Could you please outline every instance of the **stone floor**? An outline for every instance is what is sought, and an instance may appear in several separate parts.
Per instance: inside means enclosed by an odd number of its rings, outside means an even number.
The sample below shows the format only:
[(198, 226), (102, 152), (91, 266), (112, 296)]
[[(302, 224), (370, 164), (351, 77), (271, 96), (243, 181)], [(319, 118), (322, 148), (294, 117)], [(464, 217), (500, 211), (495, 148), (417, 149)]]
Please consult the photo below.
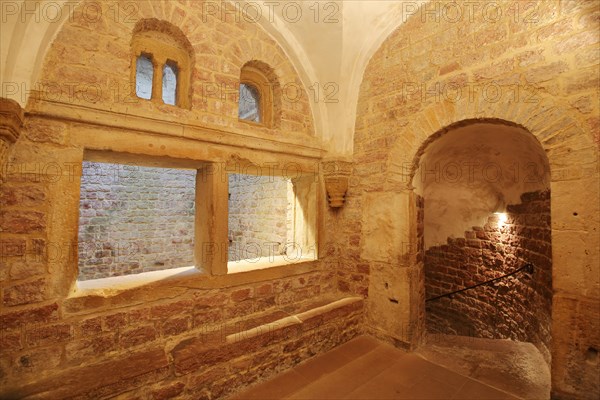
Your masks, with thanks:
[[(254, 386), (232, 397), (237, 400), (248, 399), (264, 400), (271, 399), (442, 399), (478, 400), (495, 399), (547, 399), (543, 367), (541, 373), (542, 377), (531, 384), (527, 382), (532, 376), (515, 377), (509, 373), (494, 374), (495, 367), (489, 361), (489, 346), (492, 341), (478, 346), (462, 347), (464, 343), (440, 340), (434, 344), (425, 346), (424, 350), (416, 353), (407, 353), (367, 336), (361, 336), (327, 353), (312, 359), (270, 380)], [(506, 368), (506, 355), (498, 367), (502, 373)], [(445, 347), (451, 354), (443, 357)], [(503, 344), (502, 352), (506, 352), (508, 344)], [(528, 354), (520, 355), (516, 358), (529, 358)], [(480, 360), (486, 364), (478, 364)]]

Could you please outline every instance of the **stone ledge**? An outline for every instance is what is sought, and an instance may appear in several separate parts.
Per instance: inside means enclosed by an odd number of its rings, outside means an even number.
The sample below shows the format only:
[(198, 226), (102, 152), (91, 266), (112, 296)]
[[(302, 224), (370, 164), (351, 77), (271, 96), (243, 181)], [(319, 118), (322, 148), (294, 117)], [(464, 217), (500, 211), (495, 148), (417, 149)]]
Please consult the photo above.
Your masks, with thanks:
[[(67, 316), (112, 310), (116, 308), (136, 306), (155, 300), (160, 292), (162, 298), (174, 298), (181, 295), (190, 290), (203, 289), (222, 289), (245, 285), (255, 284), (272, 280), (292, 277), (322, 271), (323, 266), (319, 259), (269, 268), (217, 276), (206, 275), (193, 267), (180, 269), (177, 273), (158, 271), (164, 274), (163, 279), (152, 279), (148, 281), (132, 275), (123, 285), (112, 288), (102, 287), (94, 287), (89, 283), (85, 284), (86, 288), (82, 289), (76, 288), (62, 303), (63, 311)], [(109, 280), (118, 281), (121, 277), (105, 278), (104, 281)], [(149, 272), (143, 275), (157, 274)]]
[(145, 112), (125, 114), (114, 110), (109, 110), (83, 105), (37, 99), (30, 102), (26, 115), (44, 117), (84, 124), (85, 130), (78, 126), (78, 137), (72, 137), (73, 145), (83, 145), (87, 148), (104, 150), (104, 145), (97, 145), (97, 139), (102, 137), (106, 128), (113, 129), (122, 129), (127, 132), (148, 134), (190, 140), (220, 146), (224, 145), (261, 151), (272, 151), (301, 156), (311, 159), (320, 159), (325, 151), (319, 139), (301, 132), (287, 131), (283, 134), (274, 135), (270, 133), (254, 131), (249, 134), (246, 130), (216, 126), (208, 126), (198, 123), (189, 112), (185, 117), (164, 114), (162, 120), (156, 119), (152, 113)]
[(226, 343), (236, 343), (246, 339), (250, 339), (263, 334), (267, 334), (276, 330), (281, 329), (298, 324), (302, 323), (297, 316), (293, 316), (280, 319), (270, 323), (263, 324), (259, 326), (252, 328), (248, 330), (238, 332), (226, 336)]
[[(334, 311), (342, 313), (345, 311), (351, 311), (358, 309), (358, 305), (364, 300), (360, 297), (351, 297), (331, 302), (323, 306), (317, 307), (295, 315), (287, 317), (246, 330), (231, 334), (226, 336), (226, 343), (236, 343), (244, 340), (253, 338), (260, 335), (267, 334), (275, 335), (275, 331), (295, 325), (299, 325), (317, 318), (321, 318), (328, 314), (332, 314)], [(337, 316), (334, 313), (333, 317)], [(351, 310), (346, 310), (347, 308)]]
[(248, 330), (230, 334), (219, 340), (217, 331), (212, 337), (195, 337), (182, 341), (171, 350), (170, 355), (173, 361), (176, 376), (186, 375), (203, 367), (238, 357), (244, 354), (248, 354), (294, 337), (300, 338), (302, 334), (315, 329), (315, 321), (322, 322), (326, 319), (332, 320), (352, 313), (360, 309), (363, 304), (363, 299), (359, 297), (352, 297), (335, 301), (299, 314), (279, 319), (275, 321), (263, 324)]

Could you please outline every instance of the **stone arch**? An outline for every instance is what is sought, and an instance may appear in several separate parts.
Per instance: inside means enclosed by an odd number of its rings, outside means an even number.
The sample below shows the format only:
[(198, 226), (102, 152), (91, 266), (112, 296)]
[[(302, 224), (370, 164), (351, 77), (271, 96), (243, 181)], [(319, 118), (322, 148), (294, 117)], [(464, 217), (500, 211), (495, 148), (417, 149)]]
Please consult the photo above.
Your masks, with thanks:
[[(452, 129), (474, 122), (493, 122), (521, 128), (529, 132), (535, 138), (546, 153), (550, 170), (552, 247), (552, 342), (550, 343), (552, 390), (563, 384), (561, 380), (565, 372), (565, 354), (572, 351), (564, 321), (574, 318), (566, 315), (567, 303), (572, 302), (570, 293), (575, 289), (587, 294), (595, 279), (585, 271), (592, 270), (594, 261), (588, 255), (594, 244), (594, 240), (585, 241), (583, 233), (574, 233), (579, 229), (588, 231), (589, 224), (575, 218), (593, 199), (595, 187), (589, 195), (583, 196), (590, 184), (597, 186), (597, 170), (598, 154), (592, 133), (585, 130), (565, 111), (546, 98), (533, 103), (511, 103), (507, 106), (488, 102), (480, 96), (473, 101), (466, 99), (455, 102), (438, 103), (423, 109), (416, 118), (399, 133), (399, 137), (408, 136), (408, 141), (397, 141), (390, 150), (386, 162), (386, 181), (383, 190), (405, 193), (416, 203), (417, 198), (412, 183), (421, 156), (428, 145)], [(418, 296), (411, 296), (411, 309), (418, 311), (411, 313), (410, 322), (416, 329), (413, 333), (411, 346), (419, 346), (424, 336), (424, 290), (417, 290)], [(413, 242), (409, 248), (417, 248), (417, 259), (421, 259), (424, 253), (420, 253), (417, 219), (418, 210), (413, 209), (408, 224)], [(415, 273), (409, 283), (409, 287), (422, 287), (424, 278), (423, 273)], [(571, 240), (579, 242), (583, 248), (575, 250), (570, 246), (560, 243)], [(424, 265), (419, 263), (418, 267), (421, 271)], [(587, 279), (591, 283), (583, 283)], [(587, 214), (593, 215), (593, 210)], [(596, 167), (589, 165), (595, 163)]]
[(136, 81), (136, 62), (140, 56), (149, 54), (152, 60), (154, 72), (157, 77), (152, 84), (154, 101), (160, 101), (164, 89), (162, 80), (163, 68), (172, 63), (177, 69), (175, 81), (175, 94), (176, 99), (172, 104), (188, 109), (193, 95), (191, 84), (191, 76), (195, 63), (195, 51), (185, 34), (177, 27), (170, 22), (153, 18), (139, 19), (135, 26), (131, 37), (132, 61), (131, 69), (132, 83)]
[[(396, 142), (390, 151), (387, 162), (388, 178), (391, 187), (409, 188), (420, 156), (429, 143), (458, 125), (474, 121), (483, 122), (495, 121), (520, 127), (533, 134), (547, 153), (552, 175), (552, 180), (559, 179), (565, 175), (574, 177), (582, 174), (583, 171), (573, 170), (573, 162), (580, 158), (596, 158), (598, 154), (594, 152), (593, 141), (569, 114), (547, 99), (526, 103), (513, 102), (507, 107), (498, 107), (496, 103), (487, 102), (481, 94), (477, 97), (469, 99), (464, 98), (456, 102), (437, 103), (421, 111), (419, 116), (401, 132), (400, 136), (408, 135), (413, 147), (407, 148), (405, 142)], [(529, 95), (524, 94), (525, 99)]]
[[(552, 27), (559, 19), (579, 18), (592, 10), (581, 4), (556, 12), (556, 4), (549, 2), (538, 2), (547, 10), (546, 19), (536, 26), (505, 20), (509, 27), (507, 32), (497, 36), (499, 24), (486, 26), (485, 21), (435, 22), (414, 16), (388, 36), (370, 60), (364, 74), (359, 97), (354, 140), (356, 185), (349, 190), (349, 198), (355, 197), (354, 212), (367, 222), (383, 215), (382, 223), (356, 227), (363, 235), (359, 244), (360, 262), (355, 263), (354, 272), (359, 272), (363, 262), (369, 263), (368, 322), (373, 330), (378, 330), (410, 347), (419, 346), (423, 329), (422, 288), (419, 277), (423, 270), (421, 253), (415, 252), (422, 240), (417, 222), (418, 204), (412, 179), (422, 151), (434, 134), (461, 121), (495, 120), (508, 121), (530, 132), (541, 145), (549, 161), (551, 198), (552, 274), (552, 390), (557, 396), (586, 397), (597, 393), (597, 373), (585, 354), (597, 354), (599, 339), (597, 326), (588, 322), (597, 319), (599, 290), (598, 265), (600, 198), (598, 170), (598, 121), (592, 114), (596, 107), (582, 107), (575, 101), (597, 103), (592, 64), (578, 62), (584, 55), (592, 54), (595, 41), (571, 47), (565, 46), (561, 37), (530, 41), (526, 39)], [(592, 24), (571, 25), (561, 36), (592, 35)], [(491, 91), (485, 96), (479, 91), (489, 85), (509, 89), (503, 97), (496, 99)], [(454, 85), (464, 95), (448, 97), (440, 85)], [(402, 298), (406, 304), (394, 307), (388, 303), (389, 293)], [(545, 56), (525, 63), (516, 61), (542, 50)], [(343, 275), (339, 281), (350, 290), (358, 292)], [(566, 71), (545, 73), (558, 64), (566, 66)], [(391, 257), (383, 258), (377, 250), (379, 245)], [(382, 284), (390, 281), (397, 285), (389, 290)], [(386, 235), (374, 236), (385, 227)], [(465, 31), (472, 35), (464, 41)], [(394, 243), (385, 243), (391, 237)]]
[(267, 126), (276, 129), (280, 127), (282, 114), (282, 90), (279, 77), (276, 71), (268, 64), (262, 61), (254, 59), (243, 64), (240, 73), (240, 81), (246, 80), (258, 89), (263, 99), (262, 105), (265, 109), (261, 111), (264, 119), (263, 123)]
[(224, 49), (223, 54), (229, 65), (236, 69), (238, 78), (244, 66), (250, 66), (259, 69), (269, 80), (273, 89), (273, 129), (285, 128), (289, 123), (305, 125), (305, 132), (312, 136), (316, 133), (315, 122), (318, 105), (313, 106), (309, 100), (309, 95), (298, 73), (291, 62), (287, 61), (284, 53), (280, 51), (276, 42), (272, 39), (261, 41), (255, 38), (246, 38), (229, 43)]
[[(430, 334), (454, 334), (497, 339), (510, 339), (534, 344), (550, 364), (550, 347), (552, 268), (550, 218), (551, 196), (548, 158), (537, 138), (522, 126), (513, 122), (495, 118), (480, 118), (459, 121), (443, 128), (429, 136), (418, 149), (410, 173), (410, 188), (418, 203), (415, 225), (422, 226), (423, 244), (421, 248), (424, 269), (425, 295), (424, 301), (516, 271), (523, 271), (502, 281), (503, 288), (485, 286), (450, 299), (441, 297), (426, 305), (426, 332)], [(462, 166), (467, 162), (472, 162), (468, 175)], [(491, 165), (496, 174), (491, 178), (486, 172)], [(532, 269), (524, 271), (526, 265), (531, 265)], [(451, 166), (449, 175), (446, 166)]]
[(134, 36), (143, 32), (158, 32), (166, 34), (175, 42), (189, 53), (191, 59), (193, 60), (195, 55), (194, 49), (188, 38), (180, 28), (172, 24), (171, 22), (154, 18), (146, 18), (138, 20), (132, 32)]
[[(161, 1), (136, 3), (135, 14), (117, 19), (112, 17), (107, 5), (103, 3), (96, 5), (104, 8), (93, 21), (86, 20), (80, 10), (90, 3), (86, 0), (74, 7), (74, 16), (62, 24), (56, 38), (44, 56), (44, 61), (40, 76), (41, 87), (54, 87), (53, 82), (76, 81), (87, 90), (78, 90), (71, 104), (84, 104), (93, 102), (95, 108), (126, 109), (126, 103), (136, 99), (131, 94), (131, 76), (123, 76), (122, 71), (131, 71), (131, 37), (138, 32), (166, 32), (191, 55), (193, 66), (190, 76), (189, 107), (170, 111), (183, 120), (186, 116), (212, 127), (225, 127), (240, 130), (250, 130), (249, 126), (238, 123), (236, 98), (240, 68), (248, 61), (261, 60), (275, 71), (282, 86), (289, 81), (299, 92), (299, 97), (282, 101), (280, 124), (277, 130), (264, 127), (252, 128), (253, 133), (274, 134), (278, 131), (288, 132), (295, 136), (314, 136), (315, 131), (313, 111), (299, 74), (281, 46), (259, 25), (241, 21), (223, 20), (214, 15), (204, 15), (200, 12), (201, 2), (177, 2)], [(134, 111), (146, 113), (164, 112), (163, 104), (143, 101)], [(59, 85), (53, 98), (63, 99), (69, 97), (69, 89)], [(88, 88), (95, 95), (91, 101), (86, 98)], [(104, 87), (120, 89), (110, 91)]]

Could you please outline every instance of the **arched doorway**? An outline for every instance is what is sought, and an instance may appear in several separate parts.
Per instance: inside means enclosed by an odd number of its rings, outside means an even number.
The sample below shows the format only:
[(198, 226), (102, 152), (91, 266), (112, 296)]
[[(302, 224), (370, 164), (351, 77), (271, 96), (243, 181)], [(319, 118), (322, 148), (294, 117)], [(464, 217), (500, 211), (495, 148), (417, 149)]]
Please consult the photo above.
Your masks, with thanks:
[[(497, 120), (475, 120), (455, 124), (432, 136), (421, 149), (412, 180), (419, 208), (417, 226), (422, 226), (425, 294), (425, 328), (428, 343), (446, 337), (469, 339), (502, 339), (522, 343), (530, 343), (539, 351), (538, 358), (550, 366), (552, 290), (552, 257), (550, 211), (550, 168), (545, 152), (536, 138), (523, 127)], [(545, 373), (541, 387), (550, 392), (549, 373)]]

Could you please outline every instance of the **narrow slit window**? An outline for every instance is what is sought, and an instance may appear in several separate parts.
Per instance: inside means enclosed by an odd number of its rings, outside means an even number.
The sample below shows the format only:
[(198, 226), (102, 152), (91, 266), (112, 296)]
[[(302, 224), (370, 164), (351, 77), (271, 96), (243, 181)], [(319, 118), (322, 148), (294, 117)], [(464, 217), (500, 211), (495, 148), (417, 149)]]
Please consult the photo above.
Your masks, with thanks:
[(165, 104), (176, 105), (177, 86), (178, 70), (176, 63), (169, 61), (163, 67), (162, 97)]
[(244, 120), (256, 122), (261, 122), (260, 111), (260, 93), (257, 88), (253, 86), (248, 84), (243, 83), (240, 84), (239, 107), (239, 119)]
[(136, 94), (139, 98), (146, 99), (151, 99), (152, 95), (152, 85), (154, 73), (153, 64), (151, 59), (148, 55), (142, 54), (137, 58), (136, 65)]

